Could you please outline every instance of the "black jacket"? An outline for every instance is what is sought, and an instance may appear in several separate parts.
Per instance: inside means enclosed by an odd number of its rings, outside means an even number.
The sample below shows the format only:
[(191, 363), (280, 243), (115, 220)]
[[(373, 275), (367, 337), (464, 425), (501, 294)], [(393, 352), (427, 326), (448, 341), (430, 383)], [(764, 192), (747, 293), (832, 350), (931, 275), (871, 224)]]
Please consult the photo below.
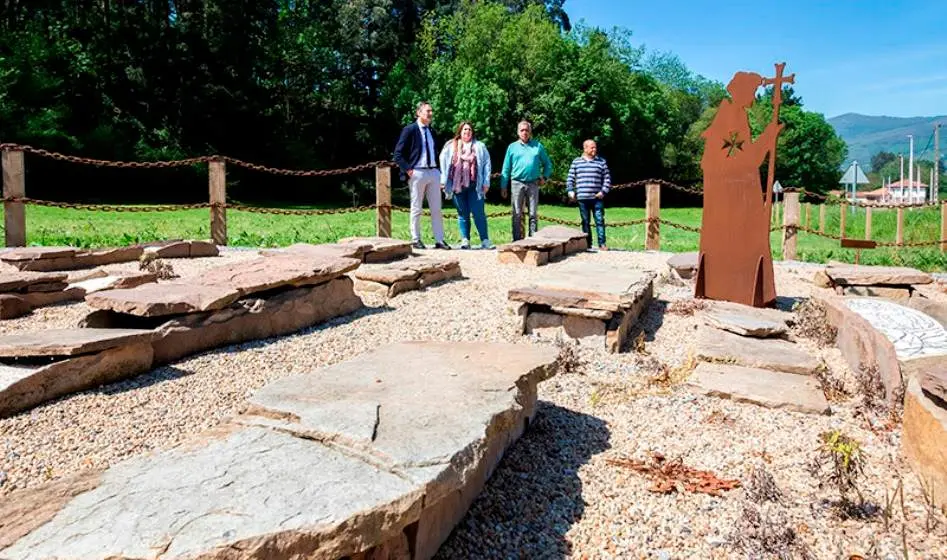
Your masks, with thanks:
[[(393, 158), (400, 170), (400, 177), (403, 181), (407, 179), (407, 171), (413, 169), (421, 159), (423, 146), (420, 128), (416, 121), (403, 128), (394, 150)], [(437, 151), (438, 140), (437, 135), (433, 128), (428, 127), (434, 142), (431, 149), (434, 159), (431, 163), (433, 167), (438, 167), (438, 149)]]

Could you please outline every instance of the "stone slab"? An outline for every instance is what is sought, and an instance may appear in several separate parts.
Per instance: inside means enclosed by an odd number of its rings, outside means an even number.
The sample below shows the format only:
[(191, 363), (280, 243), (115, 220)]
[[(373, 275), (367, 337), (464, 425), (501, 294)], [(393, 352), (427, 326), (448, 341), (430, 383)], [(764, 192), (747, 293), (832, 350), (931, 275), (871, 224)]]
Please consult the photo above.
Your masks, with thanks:
[(912, 268), (856, 265), (834, 265), (826, 267), (825, 272), (835, 285), (851, 286), (856, 285), (866, 286), (875, 285), (905, 285), (928, 284), (933, 282), (933, 278), (928, 274)]
[(873, 298), (846, 298), (844, 301), (848, 308), (865, 319), (872, 327), (886, 336), (894, 346), (898, 359), (902, 360), (937, 355), (947, 355), (947, 330), (935, 319), (915, 309), (892, 302)]
[(68, 272), (66, 282), (72, 284), (96, 278), (100, 278), (108, 276), (110, 275), (106, 270), (99, 268), (88, 270), (76, 270)]
[(24, 291), (32, 285), (50, 283), (59, 283), (64, 281), (68, 278), (66, 273), (56, 273), (25, 271), (21, 271), (17, 270), (0, 272), (0, 292), (13, 292)]
[(669, 258), (667, 262), (668, 266), (678, 274), (682, 279), (689, 279), (693, 277), (696, 272), (698, 264), (699, 253), (695, 252), (688, 252), (686, 253), (678, 253)]
[[(0, 417), (6, 417), (59, 397), (146, 372), (152, 368), (153, 348), (148, 341), (131, 343), (106, 349), (96, 353), (77, 356), (39, 366), (0, 364)], [(0, 533), (4, 527), (0, 522)]]
[(815, 299), (826, 309), (826, 321), (837, 329), (836, 344), (852, 371), (856, 372), (863, 371), (867, 367), (875, 368), (885, 389), (886, 402), (892, 406), (899, 399), (903, 385), (901, 367), (894, 344), (881, 332), (875, 328), (863, 317), (849, 308), (844, 298), (831, 296), (820, 296)]
[(830, 407), (815, 377), (733, 365), (702, 362), (698, 364), (687, 383), (690, 389), (701, 394), (728, 399), (738, 402), (750, 403), (769, 408), (816, 414), (830, 414)]
[(199, 281), (203, 286), (217, 286), (238, 291), (241, 297), (278, 288), (295, 287), (324, 283), (359, 267), (361, 262), (356, 259), (337, 257), (291, 255), (287, 254), (236, 262), (209, 269), (202, 274)]
[(545, 239), (560, 240), (564, 242), (579, 239), (587, 239), (587, 235), (579, 229), (569, 227), (560, 225), (553, 225), (544, 227), (538, 230), (532, 237)]
[(339, 245), (353, 245), (356, 247), (362, 247), (369, 244), (371, 248), (365, 252), (363, 260), (366, 263), (386, 262), (406, 257), (412, 254), (412, 249), (411, 242), (399, 239), (380, 237), (348, 237), (337, 240)]
[(61, 257), (69, 257), (73, 256), (77, 253), (77, 249), (70, 247), (37, 246), (39, 247), (27, 247), (8, 249), (0, 253), (0, 260), (7, 262), (29, 261), (43, 259), (51, 259)]
[[(111, 264), (135, 261), (141, 256), (143, 249), (139, 246), (92, 249), (74, 249), (52, 248), (53, 250), (38, 254), (34, 251), (24, 251), (7, 262), (24, 271), (51, 271), (80, 269)], [(26, 258), (32, 255), (36, 258)]]
[(800, 346), (785, 340), (772, 338), (766, 339), (750, 338), (705, 326), (700, 326), (697, 333), (696, 350), (697, 358), (701, 360), (731, 363), (744, 366), (805, 375), (813, 375), (819, 366), (819, 361), (804, 351)]
[(905, 392), (901, 439), (902, 451), (912, 468), (925, 485), (931, 489), (936, 505), (943, 512), (947, 512), (947, 410), (924, 394), (917, 379), (908, 379)]
[(91, 278), (76, 282), (68, 286), (82, 289), (86, 294), (93, 293), (100, 291), (114, 289), (127, 289), (136, 287), (144, 284), (158, 282), (157, 274), (144, 272), (143, 273), (127, 272), (129, 273), (115, 273), (100, 277)]
[(65, 328), (63, 329), (48, 329), (24, 333), (7, 334), (0, 336), (0, 358), (51, 356), (72, 356), (97, 352), (107, 349), (125, 345), (151, 341), (155, 334), (151, 329), (105, 329), (83, 328)]
[(44, 283), (37, 283), (31, 284), (24, 289), (25, 293), (36, 292), (57, 292), (66, 289), (69, 285), (65, 282), (48, 282)]
[(354, 272), (354, 277), (362, 281), (379, 283), (391, 286), (396, 283), (417, 280), (418, 287), (426, 287), (445, 280), (461, 276), (461, 271), (458, 259), (447, 259), (427, 257), (410, 258), (386, 264), (372, 265), (365, 265)]
[(215, 558), (237, 560), (256, 558), (345, 558), (399, 543), (416, 558), (431, 558), (473, 501), (510, 444), (518, 438), (535, 412), (537, 383), (552, 373), (556, 349), (511, 344), (407, 342), (382, 347), (336, 365), (270, 383), (251, 397), (251, 411), (213, 432), (180, 447), (126, 460), (95, 476), (20, 492), (43, 497), (53, 507), (23, 508), (19, 494), (4, 502), (0, 517), (13, 523), (0, 529), (1, 557), (29, 559), (61, 555), (67, 549), (71, 558)]
[[(155, 354), (155, 365), (162, 365), (204, 351), (226, 345), (290, 334), (333, 318), (351, 313), (363, 307), (363, 301), (354, 293), (351, 278), (341, 277), (319, 285), (301, 287), (276, 294), (263, 299), (250, 298), (241, 300), (221, 310), (173, 319), (156, 328), (156, 338), (153, 343)], [(90, 326), (108, 327), (111, 325), (91, 322)]]
[(214, 310), (223, 308), (240, 298), (240, 291), (236, 288), (228, 286), (208, 286), (179, 281), (155, 284), (147, 284), (128, 289), (116, 289), (93, 293), (85, 296), (86, 303), (94, 308), (111, 310), (117, 312), (146, 317), (150, 317), (183, 314)]
[(12, 319), (29, 314), (33, 310), (33, 306), (21, 296), (10, 294), (0, 294), (0, 320)]
[(85, 295), (85, 291), (77, 288), (67, 287), (66, 289), (54, 292), (33, 292), (19, 295), (21, 298), (35, 308), (48, 306), (66, 302), (81, 301)]
[(297, 243), (281, 249), (270, 249), (258, 251), (262, 256), (271, 256), (282, 255), (288, 253), (300, 254), (314, 256), (321, 256), (355, 258), (362, 261), (366, 253), (372, 249), (372, 244), (368, 243), (351, 242), (351, 243), (312, 244), (302, 243)]
[(498, 251), (497, 256), (498, 262), (505, 264), (524, 264), (530, 266), (545, 266), (550, 260), (551, 251), (545, 250), (528, 250), (526, 251)]
[(530, 251), (549, 251), (555, 248), (563, 245), (564, 241), (557, 239), (549, 239), (533, 237), (528, 237), (510, 243), (502, 244), (497, 247), (497, 251), (500, 253), (510, 252), (523, 253)]
[(509, 290), (507, 299), (537, 305), (544, 305), (552, 307), (566, 307), (616, 312), (632, 307), (643, 297), (646, 292), (650, 293), (656, 273), (607, 263), (593, 262), (569, 262), (557, 267), (538, 278), (530, 285)]
[(778, 337), (784, 335), (788, 332), (787, 320), (773, 317), (771, 313), (765, 313), (772, 310), (759, 311), (746, 305), (744, 309), (735, 309), (729, 306), (714, 306), (703, 314), (703, 320), (706, 325), (746, 337), (764, 338), (771, 337)]
[(212, 242), (197, 240), (166, 240), (166, 241), (147, 243), (140, 246), (144, 253), (151, 254), (158, 258), (194, 258), (219, 256), (219, 248)]

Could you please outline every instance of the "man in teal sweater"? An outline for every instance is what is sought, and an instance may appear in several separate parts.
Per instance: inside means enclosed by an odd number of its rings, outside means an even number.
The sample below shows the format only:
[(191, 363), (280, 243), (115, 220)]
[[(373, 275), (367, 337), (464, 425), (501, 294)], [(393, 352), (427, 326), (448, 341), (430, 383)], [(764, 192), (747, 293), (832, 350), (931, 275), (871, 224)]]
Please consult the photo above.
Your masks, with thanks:
[(512, 226), (513, 242), (523, 238), (522, 225), (522, 215), (524, 206), (528, 203), (529, 221), (529, 236), (535, 234), (537, 227), (537, 216), (539, 189), (552, 174), (552, 164), (544, 146), (532, 137), (531, 124), (527, 121), (521, 121), (517, 127), (519, 140), (510, 144), (507, 149), (502, 169), (501, 184), (501, 195), (506, 199), (508, 185), (512, 184)]

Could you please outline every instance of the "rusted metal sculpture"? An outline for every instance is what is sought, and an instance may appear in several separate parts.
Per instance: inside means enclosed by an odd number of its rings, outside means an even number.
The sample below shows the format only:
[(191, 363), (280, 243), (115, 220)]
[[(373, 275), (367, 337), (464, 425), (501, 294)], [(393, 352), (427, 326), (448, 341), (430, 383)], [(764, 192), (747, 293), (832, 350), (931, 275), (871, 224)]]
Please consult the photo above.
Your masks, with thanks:
[[(769, 236), (772, 202), (777, 137), (783, 126), (778, 120), (783, 84), (794, 83), (794, 75), (783, 76), (784, 63), (776, 64), (775, 78), (765, 78), (755, 73), (737, 72), (726, 88), (732, 97), (721, 102), (714, 120), (702, 135), (706, 142), (701, 163), (704, 176), (703, 213), (697, 276), (696, 297), (729, 301), (759, 307), (771, 306), (775, 301), (776, 295)], [(774, 85), (772, 120), (756, 140), (752, 140), (747, 111), (754, 101), (757, 88), (768, 85)], [(760, 167), (768, 155), (770, 161), (765, 189), (761, 186)]]

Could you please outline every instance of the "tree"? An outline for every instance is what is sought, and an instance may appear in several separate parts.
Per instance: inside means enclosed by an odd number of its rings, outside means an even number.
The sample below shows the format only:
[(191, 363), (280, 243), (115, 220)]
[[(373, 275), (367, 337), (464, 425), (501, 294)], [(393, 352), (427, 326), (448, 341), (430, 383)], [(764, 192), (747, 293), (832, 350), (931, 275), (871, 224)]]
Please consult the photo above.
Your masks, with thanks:
[(897, 156), (893, 153), (885, 151), (880, 151), (873, 155), (870, 163), (871, 167), (871, 171), (876, 173), (879, 172), (889, 163), (898, 160)]

